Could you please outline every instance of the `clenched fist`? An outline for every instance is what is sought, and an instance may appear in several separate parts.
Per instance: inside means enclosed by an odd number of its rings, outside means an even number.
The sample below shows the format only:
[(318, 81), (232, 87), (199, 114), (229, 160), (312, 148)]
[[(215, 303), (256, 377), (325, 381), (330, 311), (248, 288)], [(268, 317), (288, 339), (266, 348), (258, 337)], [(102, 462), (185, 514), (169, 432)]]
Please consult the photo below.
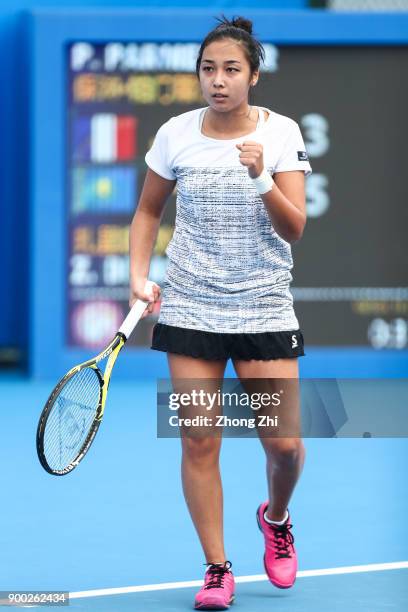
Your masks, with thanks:
[(263, 145), (257, 142), (249, 141), (245, 141), (241, 144), (236, 145), (240, 152), (239, 157), (240, 163), (248, 168), (248, 173), (251, 178), (256, 178), (260, 176), (264, 168), (263, 155)]

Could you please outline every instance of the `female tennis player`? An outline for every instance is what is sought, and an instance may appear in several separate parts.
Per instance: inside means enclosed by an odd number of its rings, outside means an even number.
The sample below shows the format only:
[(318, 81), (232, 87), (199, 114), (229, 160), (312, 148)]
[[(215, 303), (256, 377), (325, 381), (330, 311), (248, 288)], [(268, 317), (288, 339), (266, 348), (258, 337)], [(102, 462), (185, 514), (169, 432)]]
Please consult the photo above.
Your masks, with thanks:
[[(264, 48), (252, 35), (252, 22), (240, 17), (230, 21), (225, 18), (207, 35), (200, 47), (196, 69), (203, 96), (208, 106), (173, 117), (160, 128), (146, 159), (148, 169), (143, 189), (131, 229), (131, 305), (138, 298), (150, 301), (146, 314), (151, 313), (155, 303), (161, 298), (160, 317), (153, 330), (152, 349), (166, 352), (172, 379), (204, 379), (217, 390), (230, 357), (239, 379), (298, 378), (298, 357), (304, 355), (303, 338), (294, 310), (290, 289), (292, 260), (290, 243), (300, 240), (306, 222), (305, 201), (305, 176), (312, 172), (298, 124), (292, 119), (267, 108), (249, 105), (250, 90), (257, 85)], [(203, 586), (196, 595), (195, 609), (228, 609), (234, 598), (234, 578), (224, 550), (222, 489), (219, 468), (220, 436), (197, 437), (185, 436), (182, 440), (182, 481), (185, 498), (204, 551), (207, 567)], [(264, 566), (270, 581), (279, 588), (290, 588), (296, 579), (297, 561), (288, 504), (303, 466), (304, 446), (300, 437), (261, 438), (266, 455), (269, 499), (258, 506), (257, 519), (265, 540)], [(166, 252), (170, 261), (162, 289), (156, 283), (147, 282), (151, 256), (164, 206), (177, 182), (177, 214), (174, 234)]]

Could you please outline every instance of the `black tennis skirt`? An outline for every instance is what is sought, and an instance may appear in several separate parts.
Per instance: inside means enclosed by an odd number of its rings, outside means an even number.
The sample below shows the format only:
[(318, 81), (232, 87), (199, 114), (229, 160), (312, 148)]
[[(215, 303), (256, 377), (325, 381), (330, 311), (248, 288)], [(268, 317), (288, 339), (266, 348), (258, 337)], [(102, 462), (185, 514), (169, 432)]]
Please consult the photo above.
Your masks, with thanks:
[(184, 328), (158, 323), (153, 327), (153, 332), (151, 349), (211, 360), (222, 359), (261, 360), (266, 360), (286, 358), (293, 358), (304, 356), (304, 339), (300, 330), (253, 333), (218, 333)]

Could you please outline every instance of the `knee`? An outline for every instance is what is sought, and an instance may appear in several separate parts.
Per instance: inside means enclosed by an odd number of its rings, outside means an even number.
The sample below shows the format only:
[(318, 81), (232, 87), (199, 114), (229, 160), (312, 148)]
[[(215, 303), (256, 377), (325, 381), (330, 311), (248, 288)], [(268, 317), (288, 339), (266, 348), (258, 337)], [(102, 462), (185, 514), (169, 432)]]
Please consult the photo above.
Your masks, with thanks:
[(296, 463), (299, 459), (303, 457), (305, 451), (302, 439), (298, 438), (277, 438), (275, 439), (265, 440), (264, 445), (266, 454), (268, 458), (279, 464), (289, 464)]
[(220, 448), (220, 439), (218, 438), (207, 437), (203, 438), (193, 437), (184, 437), (182, 440), (183, 458), (191, 462), (199, 464), (217, 462), (218, 460)]

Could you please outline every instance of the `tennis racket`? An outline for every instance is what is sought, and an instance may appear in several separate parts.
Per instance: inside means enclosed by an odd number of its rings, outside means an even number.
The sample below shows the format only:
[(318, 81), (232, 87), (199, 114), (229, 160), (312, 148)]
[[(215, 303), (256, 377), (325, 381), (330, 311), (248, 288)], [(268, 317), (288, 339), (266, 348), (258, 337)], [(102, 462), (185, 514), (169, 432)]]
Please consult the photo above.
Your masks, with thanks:
[[(113, 367), (118, 355), (140, 319), (148, 304), (146, 301), (137, 300), (113, 339), (105, 349), (94, 358), (77, 365), (67, 372), (53, 390), (43, 410), (38, 424), (36, 441), (39, 461), (46, 471), (55, 475), (65, 475), (72, 471), (84, 457), (93, 442), (103, 417), (109, 383)], [(103, 375), (97, 365), (108, 357)]]

